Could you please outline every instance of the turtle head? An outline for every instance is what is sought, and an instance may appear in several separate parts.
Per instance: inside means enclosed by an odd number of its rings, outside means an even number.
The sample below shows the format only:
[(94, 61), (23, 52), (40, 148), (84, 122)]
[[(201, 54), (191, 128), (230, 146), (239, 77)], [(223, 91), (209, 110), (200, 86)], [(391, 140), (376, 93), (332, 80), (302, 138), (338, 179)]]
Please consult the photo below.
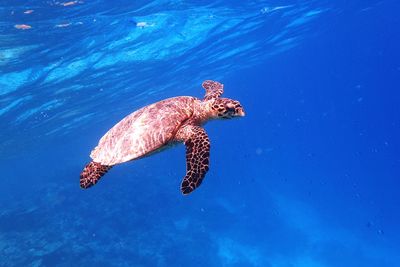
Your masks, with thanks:
[(234, 100), (226, 98), (219, 98), (214, 101), (214, 102), (211, 107), (213, 111), (215, 118), (228, 119), (236, 117), (243, 117), (245, 114), (244, 110), (242, 106), (239, 101)]

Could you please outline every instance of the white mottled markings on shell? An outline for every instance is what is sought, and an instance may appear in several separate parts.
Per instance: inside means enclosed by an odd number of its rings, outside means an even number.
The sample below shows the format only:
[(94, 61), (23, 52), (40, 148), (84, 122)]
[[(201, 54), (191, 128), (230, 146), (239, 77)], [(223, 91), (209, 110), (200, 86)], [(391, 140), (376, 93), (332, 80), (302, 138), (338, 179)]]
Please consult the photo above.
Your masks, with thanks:
[(96, 162), (106, 165), (113, 165), (135, 159), (146, 155), (158, 149), (167, 144), (171, 141), (182, 122), (189, 118), (193, 115), (193, 109), (195, 98), (191, 97), (174, 97), (147, 106), (134, 112), (127, 116), (110, 129), (100, 140), (98, 146), (91, 152), (91, 158)]

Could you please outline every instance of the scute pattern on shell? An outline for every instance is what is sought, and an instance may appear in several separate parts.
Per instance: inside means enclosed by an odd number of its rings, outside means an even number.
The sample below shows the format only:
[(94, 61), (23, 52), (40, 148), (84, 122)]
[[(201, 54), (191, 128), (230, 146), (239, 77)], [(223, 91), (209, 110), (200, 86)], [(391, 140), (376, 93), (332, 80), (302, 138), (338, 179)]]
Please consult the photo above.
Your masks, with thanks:
[(108, 131), (100, 140), (98, 145), (92, 152), (90, 156), (96, 162), (110, 166), (135, 159), (146, 155), (162, 147), (171, 141), (181, 124), (193, 115), (193, 105), (197, 98), (186, 96), (181, 96), (167, 99), (147, 106), (140, 109), (127, 116)]

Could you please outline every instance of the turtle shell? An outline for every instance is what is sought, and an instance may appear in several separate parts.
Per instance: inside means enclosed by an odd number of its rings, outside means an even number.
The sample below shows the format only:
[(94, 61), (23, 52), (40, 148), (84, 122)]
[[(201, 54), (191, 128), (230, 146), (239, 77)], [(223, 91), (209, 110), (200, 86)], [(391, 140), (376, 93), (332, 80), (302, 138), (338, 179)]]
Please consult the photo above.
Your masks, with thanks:
[(153, 152), (167, 144), (172, 140), (182, 123), (191, 117), (193, 113), (194, 102), (196, 98), (187, 96), (181, 96), (167, 99), (144, 107), (134, 112), (127, 116), (110, 129), (100, 140), (98, 145), (94, 148), (90, 155), (93, 161), (109, 166), (133, 160)]

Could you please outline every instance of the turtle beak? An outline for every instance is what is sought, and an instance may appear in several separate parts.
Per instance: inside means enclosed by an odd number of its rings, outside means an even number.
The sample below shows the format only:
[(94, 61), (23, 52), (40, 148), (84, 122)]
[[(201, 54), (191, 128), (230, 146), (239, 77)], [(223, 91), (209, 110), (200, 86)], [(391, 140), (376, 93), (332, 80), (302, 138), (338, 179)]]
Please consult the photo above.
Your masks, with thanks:
[(243, 117), (245, 116), (245, 112), (244, 112), (243, 108), (240, 108), (237, 113), (238, 116)]

